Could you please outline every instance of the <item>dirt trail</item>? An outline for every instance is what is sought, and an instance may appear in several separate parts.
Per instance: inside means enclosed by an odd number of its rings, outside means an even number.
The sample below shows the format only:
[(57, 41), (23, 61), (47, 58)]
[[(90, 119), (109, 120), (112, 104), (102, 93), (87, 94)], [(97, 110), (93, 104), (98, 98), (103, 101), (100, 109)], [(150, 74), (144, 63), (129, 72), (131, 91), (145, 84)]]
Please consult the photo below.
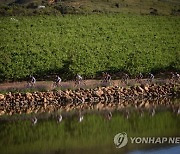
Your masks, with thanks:
[[(111, 84), (104, 84), (100, 81), (102, 80), (85, 80), (85, 84), (83, 83), (80, 85), (76, 86), (74, 82), (75, 81), (71, 81), (63, 82), (61, 83), (61, 87), (58, 88), (62, 89), (68, 89), (85, 88), (94, 88), (100, 86), (107, 86)], [(4, 91), (21, 90), (27, 90), (28, 88), (26, 80), (21, 82), (11, 82), (1, 83), (0, 86), (0, 91)], [(112, 80), (111, 85), (116, 86), (131, 86), (137, 84), (143, 84), (148, 83), (146, 79), (140, 80), (142, 81), (138, 83), (134, 80), (136, 79), (130, 79), (128, 82), (128, 84), (123, 83), (122, 80)], [(34, 89), (41, 90), (53, 90), (53, 82), (51, 81), (37, 81), (35, 86)], [(164, 79), (158, 78), (160, 79), (156, 79), (152, 82), (157, 83), (165, 83), (169, 82), (169, 79)]]
[[(26, 81), (22, 81), (24, 82), (13, 82), (1, 83), (0, 86), (0, 91), (9, 91), (14, 89), (19, 90), (24, 90), (28, 89), (28, 85)], [(54, 89), (53, 86), (53, 81), (37, 81), (35, 87), (34, 85), (34, 89), (40, 90), (44, 89), (45, 90), (50, 90)], [(82, 84), (78, 86), (79, 87), (87, 87), (92, 88), (96, 86), (100, 85), (100, 80), (86, 80), (84, 85), (82, 82)], [(71, 89), (77, 88), (77, 87), (76, 85), (75, 87), (75, 82), (73, 81), (66, 81), (68, 82), (63, 82), (61, 83), (61, 87), (58, 88), (66, 89), (70, 88)]]

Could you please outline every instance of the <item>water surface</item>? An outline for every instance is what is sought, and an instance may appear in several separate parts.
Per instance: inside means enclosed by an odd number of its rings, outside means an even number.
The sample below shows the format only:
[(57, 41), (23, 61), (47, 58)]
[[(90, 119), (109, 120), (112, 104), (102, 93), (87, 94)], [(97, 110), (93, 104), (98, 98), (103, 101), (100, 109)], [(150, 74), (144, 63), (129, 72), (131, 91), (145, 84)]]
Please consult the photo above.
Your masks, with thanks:
[[(121, 132), (125, 132), (132, 137), (175, 137), (180, 136), (180, 116), (168, 110), (157, 110), (154, 116), (149, 111), (145, 111), (142, 115), (136, 110), (132, 110), (127, 117), (126, 111), (118, 111), (116, 110), (112, 112), (112, 119), (108, 120), (109, 111), (102, 111), (84, 112), (83, 114), (84, 118), (82, 122), (79, 122), (79, 116), (78, 112), (62, 113), (63, 119), (61, 123), (57, 123), (57, 113), (52, 113), (50, 114), (46, 113), (34, 115), (17, 115), (0, 117), (0, 153), (11, 153), (9, 154), (18, 153), (58, 153), (71, 154), (73, 150), (73, 154), (85, 153), (89, 154), (94, 153), (104, 154), (113, 153), (127, 153), (131, 154), (148, 153), (180, 153), (180, 145), (156, 144), (152, 145), (148, 144), (133, 144), (129, 143), (124, 147), (120, 149), (117, 149), (113, 141), (115, 135)], [(33, 126), (30, 119), (35, 116), (39, 119), (36, 125)]]

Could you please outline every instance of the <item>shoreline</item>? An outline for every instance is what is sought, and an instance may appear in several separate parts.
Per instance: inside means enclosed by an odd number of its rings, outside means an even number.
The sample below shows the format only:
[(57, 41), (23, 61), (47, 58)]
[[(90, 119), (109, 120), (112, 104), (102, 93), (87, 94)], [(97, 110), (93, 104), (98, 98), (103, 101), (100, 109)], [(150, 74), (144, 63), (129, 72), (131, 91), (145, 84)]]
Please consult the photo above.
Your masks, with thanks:
[[(129, 87), (121, 87), (115, 86), (99, 87), (92, 89), (87, 89), (79, 88), (74, 90), (68, 89), (70, 90), (62, 90), (43, 92), (35, 92), (29, 93), (31, 92), (21, 93), (11, 93), (11, 92), (4, 94), (0, 94), (0, 105), (1, 103), (0, 115), (8, 114), (9, 115), (26, 113), (28, 114), (32, 113), (51, 112), (49, 113), (59, 110), (67, 111), (78, 110), (91, 110), (95, 109), (99, 110), (108, 109), (114, 109), (116, 108), (121, 109), (129, 107), (142, 108), (148, 108), (155, 107), (158, 105), (163, 105), (167, 106), (172, 105), (170, 101), (166, 102), (156, 102), (155, 104), (149, 100), (168, 98), (173, 97), (180, 97), (180, 84), (166, 83), (162, 85), (154, 84), (146, 84), (136, 85)], [(176, 108), (179, 108), (179, 103), (175, 104)]]

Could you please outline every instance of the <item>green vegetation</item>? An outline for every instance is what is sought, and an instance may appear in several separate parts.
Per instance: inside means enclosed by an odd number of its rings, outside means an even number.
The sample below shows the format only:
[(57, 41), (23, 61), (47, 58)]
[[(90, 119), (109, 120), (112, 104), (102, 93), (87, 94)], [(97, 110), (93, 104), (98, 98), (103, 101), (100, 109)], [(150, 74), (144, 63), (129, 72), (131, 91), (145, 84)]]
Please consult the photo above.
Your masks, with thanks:
[[(146, 114), (142, 117), (134, 113), (130, 115), (130, 119), (126, 119), (118, 113), (113, 113), (113, 117), (111, 121), (106, 121), (102, 115), (96, 115), (88, 114), (84, 116), (84, 120), (79, 124), (77, 116), (70, 116), (63, 119), (62, 123), (58, 124), (53, 120), (39, 120), (36, 126), (31, 126), (30, 121), (23, 120), (6, 122), (4, 123), (1, 122), (0, 129), (0, 145), (1, 153), (25, 153), (29, 152), (31, 153), (35, 152), (42, 153), (46, 151), (50, 153), (53, 151), (60, 151), (64, 149), (68, 150), (73, 149), (90, 149), (94, 147), (98, 147), (107, 150), (109, 146), (112, 147), (111, 150), (116, 149), (113, 143), (113, 139), (116, 133), (125, 132), (131, 137), (136, 136), (140, 136), (144, 137), (148, 136), (152, 137), (153, 136), (179, 136), (180, 119), (174, 115), (168, 112), (161, 112), (152, 117)], [(132, 145), (128, 143), (126, 150), (132, 148)]]
[(50, 74), (59, 73), (64, 78), (73, 77), (77, 72), (87, 77), (95, 77), (98, 72), (106, 71), (110, 71), (113, 73), (121, 71), (127, 72), (134, 75), (140, 72), (146, 73), (171, 69), (179, 71), (180, 69), (180, 37), (179, 33), (180, 29), (180, 17), (170, 16), (149, 16), (127, 15), (114, 15), (89, 15), (85, 16), (81, 15), (68, 15), (64, 17), (47, 16), (25, 17), (1, 17), (0, 20), (1, 24), (0, 25), (0, 80), (2, 81), (10, 79), (10, 80), (25, 79), (28, 75), (32, 74), (43, 77)]

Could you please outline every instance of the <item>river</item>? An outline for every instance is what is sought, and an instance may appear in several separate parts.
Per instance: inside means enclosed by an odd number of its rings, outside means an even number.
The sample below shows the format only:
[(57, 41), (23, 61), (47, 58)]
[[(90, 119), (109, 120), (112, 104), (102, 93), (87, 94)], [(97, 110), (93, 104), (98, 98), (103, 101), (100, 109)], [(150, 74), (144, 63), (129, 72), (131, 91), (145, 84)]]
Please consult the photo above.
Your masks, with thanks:
[[(80, 117), (79, 112), (62, 112), (62, 121), (58, 123), (57, 118), (60, 113), (44, 113), (25, 115), (27, 114), (9, 116), (5, 115), (0, 117), (0, 154), (27, 153), (55, 153), (69, 154), (73, 153), (75, 154), (84, 153), (88, 154), (95, 153), (103, 154), (116, 153), (138, 154), (151, 153), (163, 154), (167, 153), (180, 154), (180, 144), (170, 144), (166, 143), (156, 144), (147, 144), (130, 143), (130, 138), (128, 141), (127, 145), (121, 148), (116, 148), (114, 141), (114, 136), (119, 133), (126, 132), (129, 137), (176, 137), (180, 137), (180, 116), (168, 109), (164, 109), (158, 108), (154, 114), (148, 110), (141, 111), (133, 109), (108, 111), (109, 110), (99, 111), (92, 111), (82, 112), (83, 119), (80, 123)], [(35, 116), (37, 119), (37, 123), (33, 124), (30, 120)], [(180, 101), (174, 98), (173, 102), (177, 103)]]

